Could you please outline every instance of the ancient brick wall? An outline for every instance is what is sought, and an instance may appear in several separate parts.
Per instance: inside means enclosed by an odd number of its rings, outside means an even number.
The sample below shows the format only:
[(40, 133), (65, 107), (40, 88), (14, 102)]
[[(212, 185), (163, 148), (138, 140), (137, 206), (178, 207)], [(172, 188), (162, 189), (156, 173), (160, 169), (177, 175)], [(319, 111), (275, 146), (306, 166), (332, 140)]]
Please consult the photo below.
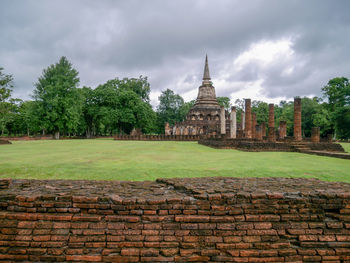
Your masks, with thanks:
[(118, 135), (114, 136), (115, 141), (116, 140), (132, 140), (151, 141), (197, 141), (200, 139), (200, 135), (141, 135), (137, 136), (125, 135)]
[(350, 184), (325, 182), (313, 179), (253, 178), (194, 178), (192, 179), (165, 179), (154, 182), (52, 181), (16, 180), (12, 181), (0, 180), (0, 261), (109, 262), (350, 262)]
[(12, 143), (7, 140), (0, 139), (0, 145), (5, 144), (10, 144)]
[[(197, 142), (200, 144), (216, 148), (233, 148), (241, 150), (250, 151), (274, 151), (289, 152), (296, 151), (294, 146), (293, 141), (286, 140), (282, 140), (275, 142), (264, 141), (244, 139), (235, 139), (235, 140), (227, 138), (202, 138)], [(306, 142), (305, 140), (304, 144), (312, 150), (322, 151), (337, 152), (345, 152), (344, 148), (340, 144), (336, 143), (322, 142), (318, 143)]]

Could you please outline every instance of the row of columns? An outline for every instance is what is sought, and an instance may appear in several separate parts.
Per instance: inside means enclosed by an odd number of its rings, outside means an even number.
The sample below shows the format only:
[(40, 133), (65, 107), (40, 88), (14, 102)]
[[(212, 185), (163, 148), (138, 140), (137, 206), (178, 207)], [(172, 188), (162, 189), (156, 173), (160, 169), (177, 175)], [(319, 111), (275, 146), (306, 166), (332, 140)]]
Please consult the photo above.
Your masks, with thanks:
[[(245, 99), (245, 112), (242, 112), (241, 118), (242, 122), (242, 129), (244, 133), (245, 138), (255, 138), (261, 140), (266, 134), (266, 126), (264, 122), (257, 126), (256, 114), (251, 112), (251, 99)], [(296, 141), (302, 141), (301, 118), (301, 98), (294, 98), (294, 137)], [(274, 113), (274, 104), (269, 104), (268, 134), (268, 141), (272, 142), (276, 140), (275, 126)], [(230, 120), (230, 131), (229, 138), (236, 138), (237, 134), (236, 107), (231, 107)], [(221, 135), (225, 135), (226, 133), (225, 108), (221, 106), (220, 117), (220, 127)], [(287, 125), (285, 121), (280, 121), (279, 133), (278, 135), (281, 139), (286, 137), (287, 133)], [(313, 133), (318, 134), (315, 129)], [(316, 135), (314, 140), (315, 142), (317, 137)], [(318, 132), (319, 135), (319, 129)]]

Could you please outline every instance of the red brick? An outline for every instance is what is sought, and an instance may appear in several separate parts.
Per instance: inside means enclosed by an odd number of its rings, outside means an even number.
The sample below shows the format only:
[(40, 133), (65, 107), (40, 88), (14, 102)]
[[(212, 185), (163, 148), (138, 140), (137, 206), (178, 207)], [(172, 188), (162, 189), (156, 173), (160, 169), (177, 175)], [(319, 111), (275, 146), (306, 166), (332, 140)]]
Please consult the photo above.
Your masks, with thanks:
[(317, 241), (318, 239), (316, 235), (300, 235), (299, 238), (300, 241)]
[(146, 248), (147, 249), (142, 249), (140, 250), (140, 254), (142, 257), (146, 257), (157, 256), (159, 255), (159, 251), (158, 249)]
[(80, 261), (95, 262), (102, 261), (102, 256), (100, 255), (67, 255), (66, 258), (67, 261)]
[(71, 223), (69, 222), (54, 222), (53, 224), (53, 228), (61, 228), (59, 229), (65, 228), (69, 228), (71, 227)]
[(246, 242), (250, 243), (255, 242), (259, 242), (261, 241), (261, 237), (259, 236), (243, 236), (243, 241)]
[(259, 251), (257, 250), (241, 250), (240, 252), (240, 256), (243, 257), (252, 257), (259, 256)]
[(112, 216), (110, 215), (106, 217), (106, 221), (119, 222), (129, 222), (131, 223), (140, 222), (140, 217), (136, 216), (114, 216), (114, 215)]
[(272, 223), (268, 222), (265, 222), (261, 223), (254, 223), (254, 228), (257, 229), (261, 230), (262, 229), (271, 229), (272, 227)]
[(209, 222), (209, 216), (190, 215), (185, 215), (187, 216), (175, 216), (175, 221), (178, 222), (197, 222), (201, 223), (205, 222)]
[(36, 224), (36, 222), (23, 221), (19, 221), (21, 222), (18, 222), (18, 226), (16, 227), (21, 228), (28, 228), (32, 229), (35, 228)]
[(139, 256), (140, 253), (140, 249), (134, 248), (123, 248), (121, 251), (121, 255), (124, 256)]

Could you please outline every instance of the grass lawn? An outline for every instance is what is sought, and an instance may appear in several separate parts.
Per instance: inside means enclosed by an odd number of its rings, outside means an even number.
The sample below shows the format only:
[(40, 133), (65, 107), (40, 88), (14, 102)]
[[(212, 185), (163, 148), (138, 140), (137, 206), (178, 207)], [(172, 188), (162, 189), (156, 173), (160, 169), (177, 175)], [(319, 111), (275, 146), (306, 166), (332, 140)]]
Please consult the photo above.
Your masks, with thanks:
[[(269, 152), (245, 152), (234, 150), (219, 150), (200, 145), (195, 142), (158, 142), (136, 141), (115, 141), (111, 139), (99, 139), (95, 140), (65, 140), (21, 141), (15, 142), (11, 145), (0, 145), (0, 177), (47, 179), (88, 179), (111, 180), (152, 180), (163, 177), (190, 177), (213, 176), (258, 177), (316, 177), (323, 180), (350, 182), (350, 161), (348, 160), (297, 153)], [(344, 145), (349, 152), (349, 145)]]
[(343, 147), (347, 153), (350, 153), (350, 143), (340, 143)]

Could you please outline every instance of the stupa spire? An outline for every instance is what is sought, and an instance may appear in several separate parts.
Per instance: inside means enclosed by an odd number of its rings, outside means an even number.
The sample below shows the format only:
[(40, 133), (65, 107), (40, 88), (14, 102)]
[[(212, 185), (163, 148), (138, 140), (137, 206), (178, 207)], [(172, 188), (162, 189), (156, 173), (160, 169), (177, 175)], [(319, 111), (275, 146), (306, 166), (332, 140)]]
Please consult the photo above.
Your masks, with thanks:
[(205, 64), (203, 78), (203, 84), (211, 84), (210, 79), (211, 79), (210, 76), (209, 72), (208, 59), (207, 55), (206, 54)]

